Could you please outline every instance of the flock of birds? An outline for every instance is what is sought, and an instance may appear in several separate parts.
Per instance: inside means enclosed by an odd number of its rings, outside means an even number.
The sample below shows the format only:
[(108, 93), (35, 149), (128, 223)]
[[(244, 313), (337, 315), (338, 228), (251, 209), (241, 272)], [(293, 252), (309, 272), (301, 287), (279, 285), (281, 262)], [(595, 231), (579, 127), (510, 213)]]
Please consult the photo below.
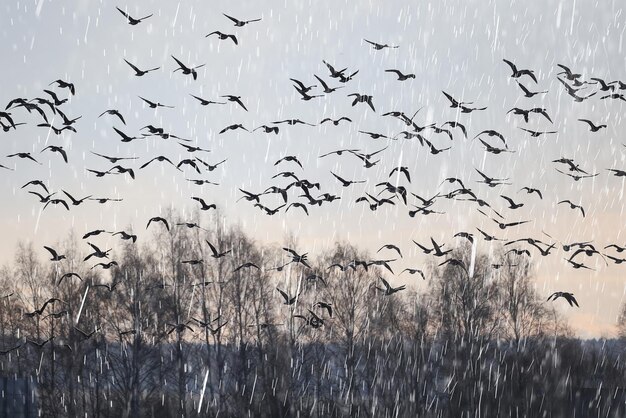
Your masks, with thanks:
[[(375, 185), (376, 190), (354, 199), (355, 204), (364, 203), (372, 212), (383, 206), (403, 205), (411, 217), (443, 213), (434, 209), (435, 203), (453, 200), (474, 203), (479, 213), (492, 220), (500, 231), (526, 224), (531, 220), (510, 221), (479, 195), (481, 191), (468, 187), (470, 179), (450, 177), (443, 179), (440, 185), (448, 187), (427, 198), (409, 190), (412, 169), (406, 166), (397, 166)], [(305, 169), (298, 155), (285, 155), (273, 164), (282, 169), (271, 179), (286, 180), (288, 184), (272, 184), (260, 191), (240, 190), (240, 197), (269, 216), (298, 209), (307, 217), (314, 208), (334, 202), (342, 197), (323, 191), (321, 183), (306, 179), (297, 170)], [(114, 166), (106, 170), (86, 169), (95, 176), (127, 175), (134, 180), (138, 171), (156, 163), (169, 164), (177, 171), (190, 170), (200, 177), (226, 162), (226, 158), (212, 164), (199, 156), (210, 151), (152, 124), (147, 124), (137, 133), (129, 133), (124, 127), (111, 127), (123, 144), (153, 136), (175, 141), (189, 157), (178, 161), (165, 155), (123, 157), (91, 152)], [(5, 133), (19, 128), (29, 113), (35, 117), (37, 126), (48, 129), (57, 136), (67, 131), (77, 133), (76, 125), (82, 116), (69, 117), (62, 106), (78, 91), (73, 83), (59, 79), (49, 84), (55, 89), (45, 89), (40, 97), (11, 99), (0, 114), (0, 125)], [(451, 107), (458, 110), (459, 119), (422, 125), (415, 121), (418, 112), (388, 111), (381, 116), (396, 119), (405, 129), (393, 136), (362, 130), (357, 131), (373, 140), (405, 140), (416, 141), (434, 155), (446, 153), (459, 136), (470, 138), (462, 115), (486, 110), (487, 106), (476, 106), (473, 102), (461, 100), (442, 90)], [(626, 84), (621, 81), (608, 82), (596, 77), (586, 79), (566, 66), (558, 63), (557, 79), (574, 101), (583, 102), (597, 96), (601, 100), (625, 101)], [(303, 101), (311, 101), (350, 86), (350, 82), (360, 73), (358, 69), (339, 68), (324, 60), (328, 73), (325, 78), (313, 73), (314, 84), (290, 77), (295, 90)], [(556, 253), (558, 241), (546, 234), (545, 241), (529, 237), (507, 241), (476, 227), (477, 233), (462, 231), (453, 235), (474, 244), (475, 240), (503, 241), (506, 257), (530, 257), (535, 250), (543, 257)], [(619, 254), (626, 250), (626, 245), (613, 243), (601, 248), (590, 242), (559, 243), (562, 250), (569, 255), (564, 259), (573, 269), (594, 269), (585, 264), (585, 258), (595, 257), (618, 264), (626, 262)], [(44, 181), (35, 178), (20, 187), (38, 199), (44, 210), (51, 206), (60, 206), (66, 210), (93, 201), (103, 204), (122, 199), (88, 196), (76, 197), (76, 193), (60, 190), (65, 197), (50, 190)], [(335, 119), (328, 117), (315, 124), (296, 118), (273, 121), (251, 129), (238, 122), (220, 129), (218, 136), (236, 130), (278, 135), (285, 125), (312, 126), (330, 124), (337, 126), (354, 122), (347, 116)], [(368, 169), (378, 165), (387, 146), (371, 152), (352, 148), (332, 150), (323, 154), (318, 158), (356, 158)], [(528, 99), (548, 92), (528, 87), (539, 83), (533, 70), (520, 68), (511, 61), (503, 60), (523, 95)], [(455, 266), (472, 278), (463, 260), (446, 257), (453, 251), (431, 238), (430, 245), (412, 241), (422, 253), (442, 259), (438, 266)], [(484, 129), (474, 136), (489, 154), (514, 153), (504, 135), (494, 129)], [(553, 161), (556, 171), (577, 182), (601, 175), (588, 171), (572, 158), (563, 157)], [(379, 266), (394, 274), (392, 264), (397, 257), (371, 260), (352, 260), (344, 264), (333, 264), (327, 268), (344, 270)], [(292, 260), (274, 269), (280, 271), (292, 262), (312, 271), (305, 280), (325, 283), (323, 273), (315, 272), (307, 262), (307, 255), (284, 247)], [(236, 94), (224, 94), (214, 100), (191, 95), (202, 106), (234, 104), (247, 112), (246, 99)], [(527, 108), (515, 107), (507, 111), (527, 123), (531, 118), (540, 117), (548, 123), (553, 123), (550, 111), (542, 107)], [(108, 257), (111, 249), (103, 250), (87, 240), (90, 252), (83, 260), (97, 259), (101, 261), (91, 268), (111, 269), (119, 265)], [(376, 112), (375, 98), (368, 94), (352, 92), (346, 95), (354, 106), (362, 106), (365, 112)], [(475, 168), (477, 178), (474, 182), (493, 188), (513, 185), (510, 178), (496, 178)], [(83, 235), (85, 240), (101, 234), (108, 233), (134, 243), (138, 237), (133, 232), (98, 229)], [(173, 71), (197, 80), (199, 65), (191, 65), (171, 56), (176, 66)], [(499, 195), (509, 211), (514, 214), (528, 203), (509, 193)], [(307, 325), (316, 328), (324, 325), (324, 315), (309, 309), (307, 315), (295, 314)], [(331, 171), (331, 175), (344, 189), (365, 182)], [(145, 77), (161, 67), (147, 68), (124, 59), (136, 77)], [(124, 115), (118, 109), (105, 109), (99, 116), (126, 125)], [(19, 159), (40, 165), (39, 157), (31, 152), (18, 152), (6, 156), (7, 159)], [(529, 185), (516, 189), (530, 199), (544, 199), (543, 191)], [(68, 152), (60, 145), (48, 145), (40, 151), (56, 154), (69, 164)], [(564, 205), (584, 217), (588, 214), (581, 203), (561, 199), (555, 205)], [(386, 297), (403, 290), (405, 286), (393, 287), (381, 276), (382, 287), (375, 286)], [(579, 306), (571, 292), (556, 291), (547, 300), (565, 299), (571, 306)], [(237, 35), (214, 31), (206, 35), (238, 45)], [(216, 209), (217, 205), (199, 196), (191, 196), (203, 212)], [(417, 77), (398, 69), (388, 69), (384, 71), (396, 76), (399, 83)], [(64, 301), (52, 298), (25, 316), (42, 315), (47, 307)], [(589, 119), (579, 119), (593, 134), (608, 127)], [(519, 127), (532, 138), (556, 134), (556, 130), (535, 130)], [(207, 241), (213, 259), (229, 256), (231, 249), (219, 249)], [(277, 288), (286, 305), (294, 305), (300, 297)], [(138, 25), (153, 15), (136, 19), (118, 7), (129, 25)], [(139, 96), (140, 100), (151, 108), (171, 108), (156, 100)], [(262, 20), (242, 20), (224, 14), (237, 28)], [(171, 226), (167, 219), (157, 216), (147, 222), (146, 229), (152, 224), (160, 223), (169, 231)], [(394, 244), (385, 244), (378, 251), (392, 252), (401, 258), (401, 249)], [(194, 320), (200, 326), (209, 328), (213, 333), (219, 332), (226, 322), (216, 325)], [(364, 40), (376, 51), (400, 47)], [(320, 300), (314, 304), (332, 318), (332, 305)], [(269, 195), (279, 195), (281, 205), (270, 207), (265, 201)], [(171, 324), (170, 332), (184, 332), (191, 323)], [(53, 263), (66, 257), (47, 245)], [(202, 178), (186, 178), (195, 185), (218, 184)], [(74, 278), (83, 280), (76, 272), (66, 272), (57, 283)], [(614, 177), (626, 177), (625, 169), (607, 168)], [(426, 279), (423, 271), (417, 268), (406, 268), (401, 273), (417, 274)], [(234, 270), (263, 268), (251, 262), (246, 262)], [(176, 227), (201, 228), (195, 222), (177, 223)], [(22, 166), (9, 167), (4, 161), (0, 168), (6, 170), (28, 170)], [(113, 291), (119, 283), (94, 285)], [(191, 265), (202, 264), (204, 259), (182, 261)], [(139, 158), (143, 162), (137, 167), (128, 165)], [(503, 267), (504, 263), (491, 265), (495, 269)], [(440, 145), (440, 137), (449, 145)], [(40, 347), (46, 343), (32, 342)], [(60, 125), (52, 125), (60, 118)]]

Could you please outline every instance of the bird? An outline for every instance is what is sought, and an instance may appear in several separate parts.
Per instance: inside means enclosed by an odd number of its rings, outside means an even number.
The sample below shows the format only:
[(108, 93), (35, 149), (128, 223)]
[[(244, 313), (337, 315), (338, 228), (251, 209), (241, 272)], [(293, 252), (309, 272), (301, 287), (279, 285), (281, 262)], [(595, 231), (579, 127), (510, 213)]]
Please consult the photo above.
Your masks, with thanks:
[(408, 170), (408, 167), (404, 166), (396, 166), (398, 167), (394, 167), (389, 174), (389, 178), (390, 177), (396, 172), (400, 173), (405, 175), (406, 178), (409, 183), (411, 182), (410, 174)]
[(444, 95), (451, 103), (450, 107), (453, 108), (460, 108), (466, 105), (473, 104), (473, 102), (466, 102), (458, 101), (449, 94), (442, 90), (442, 92)]
[(42, 165), (28, 152), (18, 152), (20, 153), (16, 153), (8, 155), (7, 154), (7, 158), (17, 157), (21, 159), (27, 159), (32, 161), (36, 163)]
[(102, 263), (102, 262), (95, 265), (91, 268), (93, 269), (97, 267), (101, 267), (106, 270), (107, 270), (114, 266), (119, 266), (117, 262), (115, 261), (111, 261), (107, 263)]
[(454, 233), (454, 237), (461, 237), (466, 239), (471, 243), (473, 244), (474, 242), (474, 238), (473, 234), (466, 232), (459, 232), (455, 234)]
[(384, 296), (389, 296), (393, 294), (406, 289), (406, 286), (404, 285), (394, 288), (390, 286), (390, 285), (384, 278), (379, 276), (379, 281), (380, 279), (385, 287), (384, 289), (380, 288), (377, 285), (376, 287), (379, 291), (383, 292)]
[(46, 89), (42, 90), (49, 95), (50, 95), (54, 102), (54, 105), (58, 107), (67, 102), (70, 99), (59, 99), (59, 98), (55, 92)]
[(520, 221), (508, 223), (506, 223), (493, 219), (492, 220), (498, 225), (501, 230), (503, 230), (509, 227), (521, 225), (527, 223), (531, 221), (527, 220), (529, 221)]
[(64, 126), (61, 128), (57, 128), (48, 123), (43, 123), (36, 125), (39, 127), (46, 127), (53, 131), (56, 135), (61, 135), (63, 131), (68, 130), (68, 131), (77, 132), (75, 128), (71, 126)]
[(259, 267), (255, 264), (251, 262), (247, 262), (243, 264), (234, 269), (233, 272), (236, 272), (244, 268), (248, 269), (251, 268), (255, 268), (260, 271), (260, 267)]
[(518, 203), (514, 202), (511, 198), (504, 195), (499, 195), (509, 203), (509, 209), (510, 209), (514, 210), (522, 207), (525, 205), (522, 203)]
[(465, 265), (462, 260), (451, 258), (452, 259), (446, 259), (441, 263), (437, 265), (440, 267), (445, 265), (449, 265), (454, 266), (461, 268), (469, 277), (469, 273), (466, 266)]
[(564, 203), (569, 205), (570, 207), (570, 209), (574, 210), (579, 209), (583, 217), (585, 217), (585, 212), (583, 207), (579, 205), (575, 204), (569, 200), (563, 200), (561, 201), (560, 201), (556, 204), (560, 204)]
[(108, 109), (110, 110), (106, 110), (99, 115), (98, 118), (99, 118), (106, 114), (112, 115), (118, 117), (123, 124), (126, 125), (125, 119), (119, 111), (115, 109)]
[(227, 103), (223, 102), (218, 102), (204, 99), (200, 97), (190, 94), (190, 96), (191, 96), (199, 101), (202, 106), (206, 106), (212, 104), (218, 104), (223, 105)]
[(120, 238), (123, 240), (132, 240), (133, 243), (135, 243), (137, 239), (137, 235), (126, 233), (128, 232), (123, 231), (119, 231), (111, 234), (114, 236), (120, 235)]
[(101, 154), (96, 153), (98, 152), (89, 151), (93, 154), (103, 158), (106, 160), (110, 160), (111, 164), (115, 164), (119, 162), (119, 161), (130, 160), (135, 160), (139, 158), (140, 157), (111, 157)]
[(22, 186), (21, 189), (23, 189), (28, 186), (33, 185), (39, 186), (43, 188), (47, 194), (49, 191), (46, 185), (40, 180), (31, 180)]
[(175, 60), (179, 67), (180, 68), (176, 68), (173, 72), (180, 71), (185, 75), (192, 75), (193, 80), (197, 80), (197, 72), (196, 70), (205, 66), (207, 64), (202, 64), (197, 66), (191, 67), (189, 67), (184, 64), (178, 59), (172, 55), (170, 56)]
[(300, 208), (305, 212), (307, 216), (309, 215), (307, 207), (303, 204), (298, 202), (293, 202), (295, 203), (291, 203), (286, 207), (285, 212), (287, 212), (291, 207), (295, 207)]
[(335, 91), (344, 87), (345, 86), (332, 87), (334, 88), (329, 87), (327, 83), (325, 82), (321, 78), (314, 74), (314, 76), (320, 83), (323, 89), (323, 91), (325, 94), (329, 94)]
[(596, 77), (592, 77), (589, 79), (597, 82), (595, 83), (600, 85), (600, 91), (614, 91), (615, 87), (616, 86), (610, 83), (607, 83), (602, 79)]
[(126, 168), (119, 165), (116, 165), (110, 169), (109, 172), (111, 172), (114, 170), (116, 170), (116, 174), (121, 174), (128, 173), (133, 180), (135, 179), (135, 175), (134, 170), (130, 168)]
[(523, 187), (518, 191), (526, 191), (528, 195), (529, 194), (536, 193), (539, 197), (540, 199), (544, 199), (543, 198), (541, 191), (535, 188), (525, 187), (527, 186)]
[(542, 135), (549, 134), (555, 134), (559, 132), (557, 131), (537, 131), (531, 130), (524, 128), (520, 127), (518, 128), (528, 133), (533, 137), (538, 137)]
[(499, 241), (502, 239), (497, 238), (494, 236), (490, 235), (478, 228), (476, 228), (483, 236), (484, 240), (487, 241)]
[(104, 233), (108, 233), (108, 231), (101, 229), (96, 229), (98, 230), (94, 230), (90, 231), (83, 235), (82, 239), (84, 240), (93, 236), (97, 236)]
[(350, 180), (346, 180), (331, 171), (330, 173), (341, 183), (343, 187), (348, 187), (353, 184), (365, 183), (367, 181), (363, 180), (358, 181)]
[(5, 350), (0, 350), (0, 355), (6, 355), (13, 351), (17, 350), (18, 349), (23, 345), (21, 344), (19, 344), (15, 346)]
[(393, 244), (386, 244), (382, 246), (378, 249), (377, 253), (384, 249), (388, 249), (396, 251), (399, 255), (401, 258), (402, 256), (401, 250), (395, 245)]
[(355, 97), (352, 103), (352, 106), (354, 106), (358, 103), (364, 103), (368, 104), (371, 109), (375, 112), (375, 109), (373, 103), (373, 96), (368, 95), (364, 95), (357, 93), (353, 93), (348, 95), (348, 97), (352, 97), (353, 96)]
[(317, 87), (317, 85), (313, 85), (307, 86), (302, 82), (299, 80), (292, 78), (288, 79), (298, 85), (294, 86), (298, 91), (302, 93), (306, 93), (310, 91), (312, 88)]
[(515, 64), (508, 60), (504, 59), (502, 60), (511, 68), (512, 72), (511, 78), (519, 78), (524, 75), (526, 75), (530, 77), (537, 84), (537, 80), (534, 74), (534, 71), (528, 69), (524, 69), (520, 70), (517, 68)]
[(191, 199), (196, 201), (200, 203), (201, 207), (200, 209), (203, 211), (206, 211), (212, 209), (217, 209), (217, 208), (216, 204), (207, 204), (202, 198), (193, 196)]
[(85, 257), (83, 261), (87, 261), (88, 260), (92, 257), (101, 258), (107, 258), (108, 260), (108, 254), (111, 250), (112, 249), (105, 250), (107, 251), (102, 251), (100, 248), (95, 245), (91, 243), (87, 244), (92, 247), (93, 251), (93, 252), (89, 254)]
[(330, 303), (319, 301), (317, 302), (316, 302), (314, 306), (322, 309), (326, 309), (327, 312), (330, 318), (334, 317), (333, 316), (333, 313), (332, 304)]
[(553, 301), (561, 297), (565, 299), (568, 302), (570, 306), (574, 306), (579, 307), (579, 305), (573, 294), (573, 293), (558, 291), (552, 294), (548, 297), (547, 301), (553, 300)]
[(393, 46), (386, 44), (381, 44), (370, 41), (366, 39), (364, 39), (364, 41), (373, 46), (371, 47), (376, 50), (381, 50), (385, 48), (399, 48), (399, 46)]
[(484, 134), (488, 135), (490, 137), (494, 137), (498, 138), (508, 149), (507, 143), (505, 138), (502, 134), (497, 131), (493, 130), (483, 130), (474, 137), (474, 138), (478, 138), (480, 136)]
[(50, 204), (57, 205), (61, 205), (67, 209), (65, 210), (70, 210), (68, 205), (64, 200), (60, 199), (49, 199), (45, 204), (43, 209), (45, 210)]
[(522, 91), (524, 92), (524, 96), (528, 98), (531, 98), (535, 96), (535, 95), (548, 93), (548, 90), (544, 91), (532, 92), (525, 87), (524, 85), (519, 82), (517, 82), (517, 84)]
[(320, 125), (324, 124), (326, 122), (331, 122), (334, 124), (332, 125), (338, 126), (341, 121), (345, 120), (349, 122), (353, 122), (352, 121), (350, 118), (346, 117), (340, 117), (340, 118), (335, 120), (330, 118), (325, 118), (320, 121)]
[(52, 258), (51, 257), (50, 261), (60, 261), (67, 258), (65, 257), (67, 256), (58, 254), (53, 248), (46, 246), (44, 246), (44, 250), (45, 249), (50, 253)]
[(280, 211), (279, 210), (286, 206), (285, 204), (279, 206), (273, 209), (271, 209), (258, 203), (253, 206), (260, 208), (269, 216), (271, 216), (276, 214)]
[(385, 72), (395, 73), (397, 76), (397, 81), (405, 81), (409, 79), (415, 79), (415, 74), (404, 74), (400, 71), (396, 69), (387, 69), (389, 70), (385, 70)]
[(565, 74), (565, 77), (569, 80), (575, 80), (581, 77), (583, 75), (581, 74), (577, 74), (573, 73), (571, 69), (566, 66), (562, 64), (557, 64), (557, 66), (564, 70), (563, 71), (559, 73), (557, 73), (557, 77), (559, 75)]
[(123, 281), (119, 280), (114, 282), (113, 282), (110, 284), (106, 284), (100, 283), (96, 284), (92, 284), (92, 287), (96, 288), (98, 287), (102, 287), (106, 288), (109, 292), (113, 292), (118, 285)]
[(278, 134), (279, 132), (279, 127), (273, 127), (265, 125), (262, 125), (252, 130), (255, 131), (259, 129), (263, 129), (264, 133), (271, 133)]
[(299, 263), (310, 269), (311, 267), (308, 263), (307, 256), (308, 252), (301, 255), (294, 250), (283, 246), (283, 250), (286, 251), (291, 254), (293, 263)]
[(425, 276), (422, 270), (418, 269), (409, 268), (405, 268), (400, 274), (401, 274), (406, 271), (410, 274), (412, 275), (417, 273), (418, 275), (419, 273), (423, 280), (426, 280)]
[(241, 100), (241, 96), (229, 95), (223, 95), (219, 97), (221, 97), (226, 98), (228, 101), (236, 103), (240, 106), (246, 111), (248, 111), (248, 110)]
[(46, 203), (50, 200), (52, 196), (56, 194), (56, 192), (51, 194), (46, 195), (48, 196), (43, 196), (40, 194), (36, 192), (32, 191), (28, 191), (29, 195), (30, 194), (36, 195), (39, 199), (40, 203)]
[(65, 88), (69, 89), (71, 94), (75, 96), (75, 86), (73, 83), (67, 82), (61, 79), (57, 79), (49, 84), (50, 85), (55, 84), (60, 88)]
[(231, 34), (225, 34), (219, 31), (214, 31), (204, 36), (207, 37), (216, 34), (220, 40), (232, 39), (231, 40), (235, 43), (233, 44), (238, 45), (238, 41), (235, 35)]
[(219, 251), (207, 240), (205, 240), (211, 251), (212, 252), (211, 257), (218, 259), (225, 256), (231, 252), (232, 250), (223, 251)]
[(33, 340), (27, 339), (26, 338), (26, 343), (29, 343), (41, 349), (48, 343), (54, 339), (54, 336), (53, 336), (42, 342), (38, 342)]
[(296, 294), (296, 295), (292, 297), (290, 296), (285, 292), (277, 287), (276, 289), (277, 289), (284, 299), (285, 300), (284, 304), (287, 305), (293, 305), (297, 300), (300, 294)]
[(166, 324), (172, 327), (168, 332), (167, 330), (167, 335), (169, 335), (175, 331), (179, 334), (183, 334), (185, 330), (190, 330), (193, 334), (194, 330), (194, 329), (188, 325), (188, 324), (192, 322), (192, 320), (188, 320), (187, 322), (183, 323), (174, 324), (170, 323)]
[(135, 76), (140, 77), (152, 71), (156, 71), (156, 70), (160, 69), (160, 67), (156, 67), (145, 70), (140, 69), (136, 66), (125, 59), (124, 60), (135, 72)]
[(276, 124), (280, 124), (285, 123), (292, 126), (300, 124), (311, 126), (315, 126), (316, 125), (306, 122), (305, 122), (299, 119), (284, 119), (286, 120), (275, 121), (271, 123)]
[(155, 161), (162, 162), (166, 162), (173, 166), (178, 170), (181, 171), (179, 167), (176, 167), (176, 166), (171, 160), (164, 156), (157, 156), (148, 161), (141, 166), (140, 165), (140, 169), (142, 169), (146, 167), (150, 164)]
[(275, 166), (284, 161), (287, 162), (294, 162), (300, 166), (300, 168), (304, 168), (303, 167), (301, 163), (296, 156), (291, 155), (287, 155), (287, 156), (281, 158), (274, 163), (274, 167)]
[(261, 18), (258, 18), (250, 20), (245, 20), (245, 21), (237, 19), (224, 13), (223, 14), (223, 15), (233, 22), (235, 27), (241, 27), (246, 25), (250, 23), (261, 21)]
[(505, 148), (500, 148), (494, 147), (489, 144), (480, 138), (479, 140), (485, 147), (486, 151), (495, 155), (508, 152), (510, 153), (514, 153), (516, 151), (509, 150)]
[[(154, 102), (144, 98), (140, 96), (138, 96), (139, 98), (145, 102), (151, 109), (155, 109), (158, 107), (163, 107), (169, 109), (174, 109), (174, 106), (170, 106), (162, 104), (158, 102)], [(113, 128), (116, 132), (118, 130), (114, 128)]]
[(23, 314), (28, 317), (38, 316), (42, 315), (45, 309), (49, 304), (53, 304), (57, 302), (59, 302), (65, 304), (65, 302), (60, 299), (54, 297), (49, 299), (44, 302), (44, 303), (39, 309), (35, 309), (34, 311), (26, 313)]
[(50, 145), (42, 149), (42, 153), (47, 150), (58, 153), (60, 154), (65, 162), (66, 163), (68, 163), (68, 159), (66, 151), (60, 146), (59, 146)]
[(154, 217), (150, 218), (146, 226), (146, 229), (149, 229), (148, 228), (152, 222), (161, 222), (169, 232), (170, 230), (170, 228), (168, 223), (166, 219), (156, 216), (158, 217)]
[(154, 15), (152, 14), (148, 15), (138, 19), (136, 19), (131, 16), (118, 7), (116, 7), (119, 12), (124, 16), (127, 18), (127, 22), (131, 25), (136, 25), (140, 23), (144, 20), (149, 18)]
[(222, 129), (219, 133), (220, 134), (222, 134), (230, 130), (234, 130), (241, 129), (246, 131), (248, 132), (250, 131), (241, 124), (232, 124)]
[(584, 122), (588, 124), (591, 132), (596, 132), (603, 128), (607, 128), (607, 126), (606, 124), (596, 125), (591, 121), (587, 119), (578, 119), (578, 121)]

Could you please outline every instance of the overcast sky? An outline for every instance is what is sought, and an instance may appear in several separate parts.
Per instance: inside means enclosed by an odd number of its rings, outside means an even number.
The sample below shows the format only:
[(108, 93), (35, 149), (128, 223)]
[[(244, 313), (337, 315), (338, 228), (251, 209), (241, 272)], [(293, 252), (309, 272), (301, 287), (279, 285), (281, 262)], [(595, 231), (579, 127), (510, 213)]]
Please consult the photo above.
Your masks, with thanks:
[[(479, 228), (506, 239), (533, 237), (549, 241), (542, 230), (561, 242), (593, 241), (599, 248), (611, 243), (624, 244), (624, 179), (611, 176), (607, 168), (625, 169), (624, 101), (600, 99), (600, 94), (582, 103), (575, 103), (556, 79), (559, 62), (584, 76), (626, 81), (626, 55), (623, 48), (625, 22), (623, 2), (616, 1), (361, 1), (197, 1), (171, 2), (47, 1), (7, 1), (0, 4), (1, 101), (41, 96), (50, 82), (59, 78), (75, 83), (77, 94), (61, 107), (69, 117), (83, 116), (76, 124), (77, 133), (65, 132), (59, 136), (35, 125), (39, 119), (21, 109), (11, 111), (17, 121), (29, 124), (0, 135), (0, 163), (16, 170), (0, 172), (2, 231), (0, 262), (11, 261), (17, 240), (30, 240), (39, 248), (64, 238), (72, 227), (79, 234), (95, 229), (119, 230), (130, 225), (146, 239), (145, 222), (171, 206), (189, 214), (199, 206), (189, 198), (197, 195), (221, 207), (231, 223), (241, 223), (245, 230), (260, 241), (281, 242), (290, 231), (297, 235), (301, 248), (314, 254), (337, 240), (348, 240), (374, 252), (383, 244), (396, 243), (406, 256), (395, 269), (424, 266), (428, 261), (410, 241), (428, 243), (431, 236), (454, 247), (453, 233)], [(612, 336), (618, 311), (625, 298), (624, 266), (606, 265), (598, 258), (580, 258), (595, 271), (571, 269), (562, 250), (543, 259), (535, 250), (537, 288), (543, 296), (560, 289), (574, 292), (582, 308), (573, 310), (559, 300), (559, 308), (580, 336)], [(373, 211), (353, 201), (365, 192), (378, 192), (376, 186), (397, 165), (409, 166), (412, 184), (399, 179), (410, 191), (426, 197), (452, 188), (439, 185), (446, 176), (457, 176), (510, 221), (531, 220), (528, 224), (502, 232), (469, 202), (438, 201), (433, 208), (446, 214), (410, 217), (402, 204)], [(308, 217), (298, 209), (270, 217), (240, 198), (239, 187), (258, 193), (272, 185), (288, 185), (290, 179), (270, 178), (284, 168), (323, 186), (321, 191), (341, 195), (342, 200), (309, 209)], [(149, 123), (212, 151), (198, 156), (211, 164), (227, 159), (217, 170), (200, 176), (221, 185), (197, 187), (184, 179), (200, 177), (187, 167), (183, 173), (157, 162), (140, 171), (137, 167), (159, 154), (176, 161), (190, 156), (174, 141), (156, 138), (122, 144), (113, 126), (135, 137)], [(456, 120), (467, 125), (469, 140), (455, 130), (453, 143), (444, 135), (427, 134), (438, 148), (453, 146), (439, 155), (432, 155), (415, 140), (373, 140), (357, 130), (394, 135), (406, 128), (400, 121), (380, 114), (394, 109), (410, 114), (422, 108), (414, 120), (421, 125)], [(78, 197), (89, 195), (124, 199), (101, 206), (93, 201), (67, 211), (58, 206), (45, 209), (20, 186), (32, 179), (43, 179), (53, 191), (66, 190)], [(314, 73), (336, 86), (322, 60), (358, 73), (343, 89), (305, 103), (293, 88), (290, 77), (315, 85)], [(311, 127), (281, 125), (279, 135), (240, 131), (218, 132), (229, 124), (240, 123), (250, 129), (279, 119), (298, 118), (316, 125), (323, 117), (351, 117), (352, 123)], [(138, 169), (135, 182), (124, 176), (95, 177), (84, 169), (108, 170), (112, 165), (89, 151), (116, 156), (137, 156), (139, 160), (123, 164)], [(502, 132), (514, 153), (490, 155), (473, 136), (486, 128)], [(531, 99), (524, 98), (503, 58), (536, 72), (538, 85), (523, 76), (520, 81), (532, 90), (549, 90)], [(350, 155), (317, 158), (322, 153), (349, 147), (369, 153), (387, 146), (375, 168), (365, 169), (361, 161)], [(573, 158), (585, 170), (600, 176), (576, 182), (554, 170), (562, 167), (550, 161), (562, 157)], [(555, 124), (533, 114), (529, 123), (505, 113), (513, 107), (545, 107)], [(441, 90), (488, 109), (460, 115), (450, 107)], [(249, 112), (232, 103), (202, 107), (190, 94), (214, 100), (225, 94), (240, 95)], [(491, 189), (475, 182), (480, 179), (474, 167), (494, 177), (508, 177), (513, 185)], [(201, 65), (197, 81), (178, 73), (172, 55), (191, 65)], [(373, 94), (376, 113), (362, 103), (352, 108), (349, 93)], [(65, 146), (71, 164), (65, 164), (57, 154), (39, 152), (48, 144)], [(137, 26), (128, 25), (116, 5), (137, 17), (155, 14)], [(344, 178), (368, 181), (344, 190), (330, 173), (331, 169)], [(4, 157), (15, 152), (32, 152), (43, 165)], [(204, 35), (216, 30), (237, 35), (239, 45)], [(124, 58), (142, 68), (161, 67), (143, 77), (135, 77)], [(273, 162), (286, 155), (297, 155), (305, 169), (289, 163), (275, 167)], [(532, 138), (518, 128), (559, 131), (557, 135)], [(145, 107), (138, 95), (176, 108), (155, 110)], [(509, 195), (526, 206), (514, 212), (508, 209), (500, 194)], [(417, 76), (402, 83), (384, 70), (394, 68)], [(568, 199), (585, 207), (586, 218), (557, 201)], [(235, 27), (221, 12), (244, 20), (263, 18), (243, 27)], [(542, 190), (544, 201), (517, 191), (525, 185)], [(119, 110), (127, 121), (126, 127), (113, 116), (97, 116), (111, 107)], [(609, 125), (593, 134), (578, 117)], [(364, 39), (400, 47), (375, 52)], [(282, 203), (276, 195), (262, 200), (270, 209)], [(478, 251), (493, 251), (490, 243), (478, 240)], [(401, 276), (395, 282), (410, 283), (416, 278)], [(103, 246), (118, 241), (102, 237)], [(62, 98), (68, 92), (55, 88)]]

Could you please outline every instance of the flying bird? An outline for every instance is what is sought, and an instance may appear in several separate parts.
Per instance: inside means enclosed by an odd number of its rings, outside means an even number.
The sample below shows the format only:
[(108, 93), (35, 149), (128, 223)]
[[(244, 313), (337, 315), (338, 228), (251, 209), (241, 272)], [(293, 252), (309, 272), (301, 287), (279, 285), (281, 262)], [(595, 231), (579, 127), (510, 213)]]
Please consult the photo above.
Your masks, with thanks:
[(184, 64), (178, 59), (172, 55), (170, 56), (175, 60), (179, 67), (179, 68), (175, 69), (174, 72), (179, 71), (180, 71), (185, 75), (192, 75), (192, 77), (195, 81), (197, 78), (197, 74), (196, 70), (199, 68), (203, 67), (207, 64), (204, 64), (192, 67), (189, 67)]
[(511, 78), (519, 78), (524, 75), (526, 75), (530, 77), (536, 84), (537, 80), (534, 74), (534, 70), (525, 69), (519, 70), (514, 63), (505, 59), (502, 60), (511, 68), (512, 72)]
[(371, 47), (376, 50), (381, 50), (387, 48), (399, 48), (399, 46), (394, 46), (386, 44), (381, 44), (370, 41), (366, 39), (364, 39), (364, 41), (373, 46)]
[(119, 12), (124, 16), (127, 18), (127, 22), (131, 25), (136, 25), (140, 23), (144, 20), (149, 18), (154, 15), (152, 14), (148, 15), (141, 18), (137, 19), (134, 18), (118, 7), (116, 7)]
[(553, 300), (553, 301), (559, 298), (563, 298), (568, 302), (570, 306), (574, 306), (579, 307), (579, 305), (573, 294), (573, 293), (558, 291), (559, 292), (555, 292), (548, 297), (547, 301)]
[(238, 41), (235, 35), (231, 34), (225, 34), (219, 31), (214, 31), (204, 36), (207, 37), (216, 34), (220, 40), (224, 40), (231, 39), (235, 45), (238, 45)]
[(135, 72), (135, 76), (140, 77), (152, 71), (156, 71), (156, 70), (160, 69), (160, 67), (156, 67), (145, 70), (140, 69), (136, 66), (125, 59), (124, 60)]
[(223, 14), (223, 15), (233, 22), (235, 27), (241, 27), (246, 25), (250, 23), (261, 21), (261, 18), (258, 18), (250, 20), (240, 20), (224, 13)]
[(587, 119), (578, 119), (579, 121), (584, 122), (588, 124), (591, 132), (596, 132), (603, 128), (607, 128), (607, 125), (605, 124), (596, 125), (591, 121)]

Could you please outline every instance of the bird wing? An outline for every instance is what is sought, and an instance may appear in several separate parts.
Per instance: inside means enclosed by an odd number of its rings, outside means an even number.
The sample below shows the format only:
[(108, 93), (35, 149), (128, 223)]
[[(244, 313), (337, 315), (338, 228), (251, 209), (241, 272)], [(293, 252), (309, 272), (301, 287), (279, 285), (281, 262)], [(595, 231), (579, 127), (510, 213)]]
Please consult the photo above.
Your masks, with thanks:
[(119, 12), (128, 19), (130, 20), (130, 16), (125, 12), (118, 7), (116, 7)]
[(44, 248), (53, 256), (51, 257), (57, 258), (58, 254), (57, 253), (54, 249), (50, 248), (51, 247), (44, 246)]

